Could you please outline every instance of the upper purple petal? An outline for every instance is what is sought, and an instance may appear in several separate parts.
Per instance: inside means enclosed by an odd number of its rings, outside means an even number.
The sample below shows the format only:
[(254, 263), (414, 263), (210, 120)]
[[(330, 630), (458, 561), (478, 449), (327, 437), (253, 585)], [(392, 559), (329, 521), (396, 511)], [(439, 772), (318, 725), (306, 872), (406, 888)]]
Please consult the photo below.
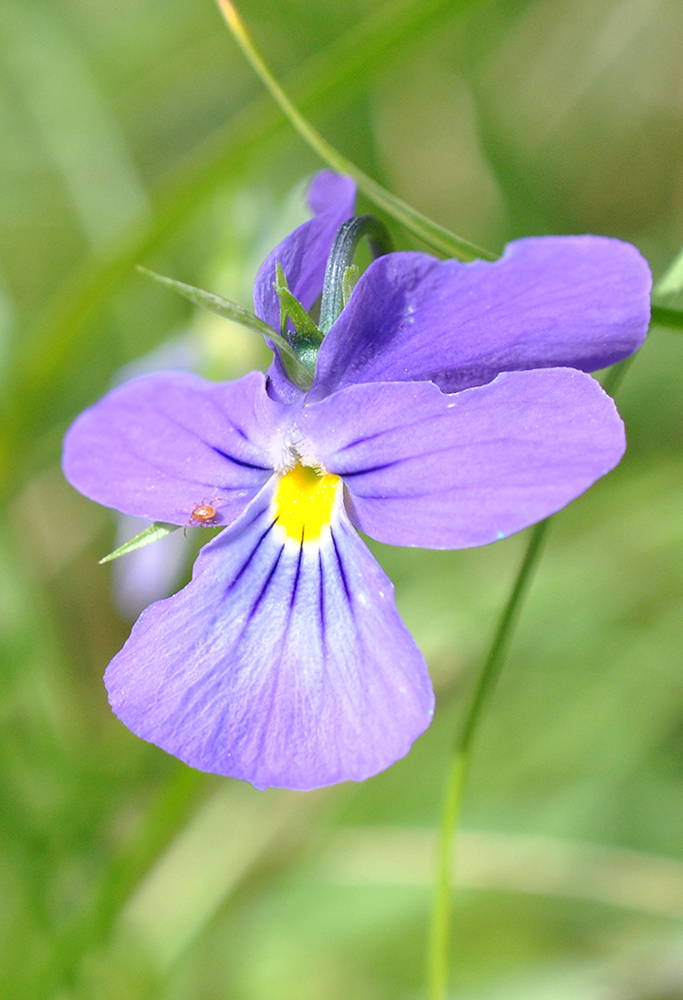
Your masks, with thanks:
[(327, 169), (322, 169), (311, 180), (306, 193), (307, 202), (312, 211), (317, 215), (331, 211), (339, 212), (345, 204), (349, 214), (341, 221), (353, 214), (355, 208), (356, 186), (352, 178)]
[(311, 452), (328, 471), (344, 477), (352, 519), (361, 530), (383, 543), (438, 548), (460, 548), (490, 543), (517, 531), (557, 511), (617, 464), (625, 448), (623, 425), (612, 400), (591, 376), (573, 369), (550, 369), (500, 374), (492, 383), (451, 395), (443, 394), (433, 383), (384, 383), (353, 386), (304, 409), (296, 420)]
[(233, 383), (212, 383), (190, 373), (168, 372), (145, 376), (117, 388), (79, 416), (65, 436), (63, 466), (66, 477), (78, 490), (96, 501), (131, 515), (178, 524), (188, 524), (195, 506), (210, 502), (218, 512), (214, 523), (225, 524), (235, 520), (272, 474), (279, 433), (289, 418), (289, 410), (268, 398), (264, 374), (256, 371)]
[(647, 263), (633, 246), (618, 240), (594, 236), (524, 238), (509, 245), (500, 261), (463, 263), (453, 260), (439, 261), (429, 255), (412, 252), (393, 253), (375, 261), (359, 281), (345, 310), (329, 332), (321, 348), (311, 398), (318, 398), (357, 382), (431, 380), (448, 392), (486, 383), (503, 371), (566, 366), (590, 372), (610, 365), (633, 353), (645, 339), (649, 322), (651, 277)]
[(348, 521), (339, 496), (331, 527), (318, 543), (287, 540), (275, 520), (272, 504), (275, 480), (255, 500), (240, 520), (203, 548), (196, 563), (192, 582), (176, 596), (151, 606), (142, 615), (124, 647), (107, 668), (105, 680), (113, 710), (131, 730), (199, 769), (248, 780), (260, 788), (274, 786), (305, 790), (345, 780), (363, 780), (401, 758), (432, 719), (433, 695), (424, 659), (395, 609), (392, 585)]

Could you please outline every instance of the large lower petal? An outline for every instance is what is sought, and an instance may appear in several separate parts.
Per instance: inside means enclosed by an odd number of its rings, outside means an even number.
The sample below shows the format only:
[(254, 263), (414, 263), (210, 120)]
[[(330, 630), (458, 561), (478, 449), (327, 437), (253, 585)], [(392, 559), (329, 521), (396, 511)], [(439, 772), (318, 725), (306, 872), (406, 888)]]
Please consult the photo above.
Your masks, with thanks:
[(105, 678), (113, 710), (132, 731), (200, 769), (244, 779), (261, 788), (275, 786), (304, 790), (349, 779), (364, 780), (403, 756), (430, 721), (434, 700), (424, 659), (398, 615), (393, 598), (394, 588), (347, 520), (338, 491), (329, 525), (316, 540), (302, 542), (287, 535), (276, 518), (275, 482), (267, 486), (239, 521), (202, 549), (191, 583), (176, 596), (151, 606), (141, 616), (124, 648), (109, 665)]
[(487, 383), (499, 372), (547, 367), (572, 367), (587, 371), (597, 370), (628, 356), (642, 344), (649, 324), (651, 276), (646, 262), (632, 245), (617, 240), (593, 236), (527, 238), (510, 244), (500, 261), (463, 264), (455, 260), (439, 261), (429, 255), (412, 252), (390, 254), (375, 261), (359, 281), (348, 305), (321, 345), (311, 398), (318, 398), (357, 382), (432, 380), (447, 392)]
[(178, 524), (188, 524), (195, 507), (207, 503), (216, 508), (215, 524), (229, 524), (242, 512), (272, 474), (279, 432), (288, 419), (288, 409), (268, 398), (263, 374), (255, 372), (236, 382), (214, 384), (189, 373), (167, 372), (141, 377), (114, 390), (78, 417), (65, 438), (63, 464), (66, 478), (84, 494), (97, 501), (131, 515)]
[(350, 509), (356, 526), (377, 540), (390, 544), (440, 548), (460, 548), (485, 544), (507, 536), (557, 511), (617, 464), (625, 448), (623, 425), (612, 400), (591, 376), (573, 369), (549, 369), (502, 374), (489, 384), (447, 396), (431, 383), (390, 383), (353, 386), (303, 409), (297, 420), (308, 449), (328, 471), (344, 477)]

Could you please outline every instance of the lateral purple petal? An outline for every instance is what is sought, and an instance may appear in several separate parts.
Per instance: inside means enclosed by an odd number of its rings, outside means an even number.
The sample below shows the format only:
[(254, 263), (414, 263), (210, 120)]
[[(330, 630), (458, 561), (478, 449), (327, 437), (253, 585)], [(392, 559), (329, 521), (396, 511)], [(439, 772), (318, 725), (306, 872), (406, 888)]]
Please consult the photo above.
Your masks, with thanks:
[(359, 281), (348, 305), (322, 344), (311, 398), (319, 399), (340, 388), (360, 382), (419, 380), (436, 382), (443, 390), (451, 392), (491, 381), (499, 372), (549, 367), (571, 367), (586, 371), (598, 370), (626, 357), (642, 345), (649, 324), (651, 276), (646, 262), (632, 245), (613, 239), (591, 236), (525, 238), (510, 244), (500, 261), (463, 264), (455, 260), (439, 261), (429, 255), (413, 252), (395, 253), (376, 260)]
[(265, 375), (256, 371), (233, 383), (212, 383), (190, 373), (168, 372), (145, 376), (117, 388), (79, 416), (65, 437), (63, 467), (68, 481), (88, 497), (127, 514), (183, 525), (189, 523), (194, 507), (209, 502), (217, 511), (216, 524), (232, 523), (272, 475), (281, 429), (289, 418), (287, 410), (270, 399), (265, 389)]
[(414, 739), (429, 725), (433, 709), (433, 694), (424, 660), (394, 606), (392, 585), (347, 520), (340, 494), (330, 531), (318, 544), (288, 540), (273, 518), (274, 484), (267, 486), (241, 519), (201, 550), (192, 582), (176, 596), (147, 608), (135, 626), (128, 641), (107, 669), (105, 680), (113, 710), (132, 731), (199, 769), (248, 780), (260, 789), (271, 786), (305, 790), (349, 779), (360, 781), (385, 768), (407, 752)]
[(617, 464), (625, 448), (623, 425), (612, 400), (591, 376), (573, 369), (548, 369), (502, 374), (489, 384), (446, 396), (432, 383), (391, 383), (353, 386), (304, 409), (297, 420), (308, 446), (328, 471), (342, 476), (348, 492), (348, 507), (355, 525), (380, 542), (435, 548), (461, 548), (486, 544), (509, 535), (557, 511)]

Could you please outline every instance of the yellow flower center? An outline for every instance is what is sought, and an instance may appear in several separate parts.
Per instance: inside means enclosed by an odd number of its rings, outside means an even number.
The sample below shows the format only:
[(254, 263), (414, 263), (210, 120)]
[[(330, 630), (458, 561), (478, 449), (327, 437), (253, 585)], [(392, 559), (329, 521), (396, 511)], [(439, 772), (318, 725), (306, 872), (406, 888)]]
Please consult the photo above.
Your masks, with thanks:
[(297, 541), (318, 541), (323, 529), (330, 525), (335, 498), (340, 479), (337, 475), (319, 473), (316, 469), (298, 464), (281, 478), (275, 498), (275, 512), (278, 526), (283, 529), (287, 537)]

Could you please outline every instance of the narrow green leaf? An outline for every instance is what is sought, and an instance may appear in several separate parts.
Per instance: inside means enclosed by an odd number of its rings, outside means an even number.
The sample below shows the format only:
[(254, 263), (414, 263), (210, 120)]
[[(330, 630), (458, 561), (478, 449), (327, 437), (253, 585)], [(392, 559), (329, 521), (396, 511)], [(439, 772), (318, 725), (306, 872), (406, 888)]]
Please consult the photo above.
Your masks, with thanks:
[(156, 273), (138, 264), (136, 269), (141, 273), (174, 290), (190, 301), (211, 311), (222, 317), (238, 323), (266, 337), (278, 336), (271, 327), (249, 310), (218, 295), (199, 288)]
[(308, 144), (332, 169), (352, 177), (356, 182), (360, 190), (385, 211), (425, 243), (444, 256), (454, 256), (465, 261), (481, 258), (493, 260), (498, 256), (458, 236), (422, 214), (381, 186), (340, 153), (320, 135), (288, 97), (263, 59), (239, 14), (230, 0), (217, 0), (226, 23), (250, 64), (290, 122)]
[(176, 530), (178, 530), (178, 525), (161, 522), (155, 522), (142, 532), (119, 547), (115, 550), (99, 560), (99, 564), (105, 564), (133, 551), (157, 541)]
[(270, 340), (278, 349), (289, 378), (301, 388), (309, 388), (311, 383), (310, 374), (301, 362), (287, 340), (271, 328), (267, 323), (245, 308), (218, 295), (162, 275), (138, 265), (137, 270), (158, 282), (174, 290), (192, 302), (205, 308), (224, 318), (239, 323)]

